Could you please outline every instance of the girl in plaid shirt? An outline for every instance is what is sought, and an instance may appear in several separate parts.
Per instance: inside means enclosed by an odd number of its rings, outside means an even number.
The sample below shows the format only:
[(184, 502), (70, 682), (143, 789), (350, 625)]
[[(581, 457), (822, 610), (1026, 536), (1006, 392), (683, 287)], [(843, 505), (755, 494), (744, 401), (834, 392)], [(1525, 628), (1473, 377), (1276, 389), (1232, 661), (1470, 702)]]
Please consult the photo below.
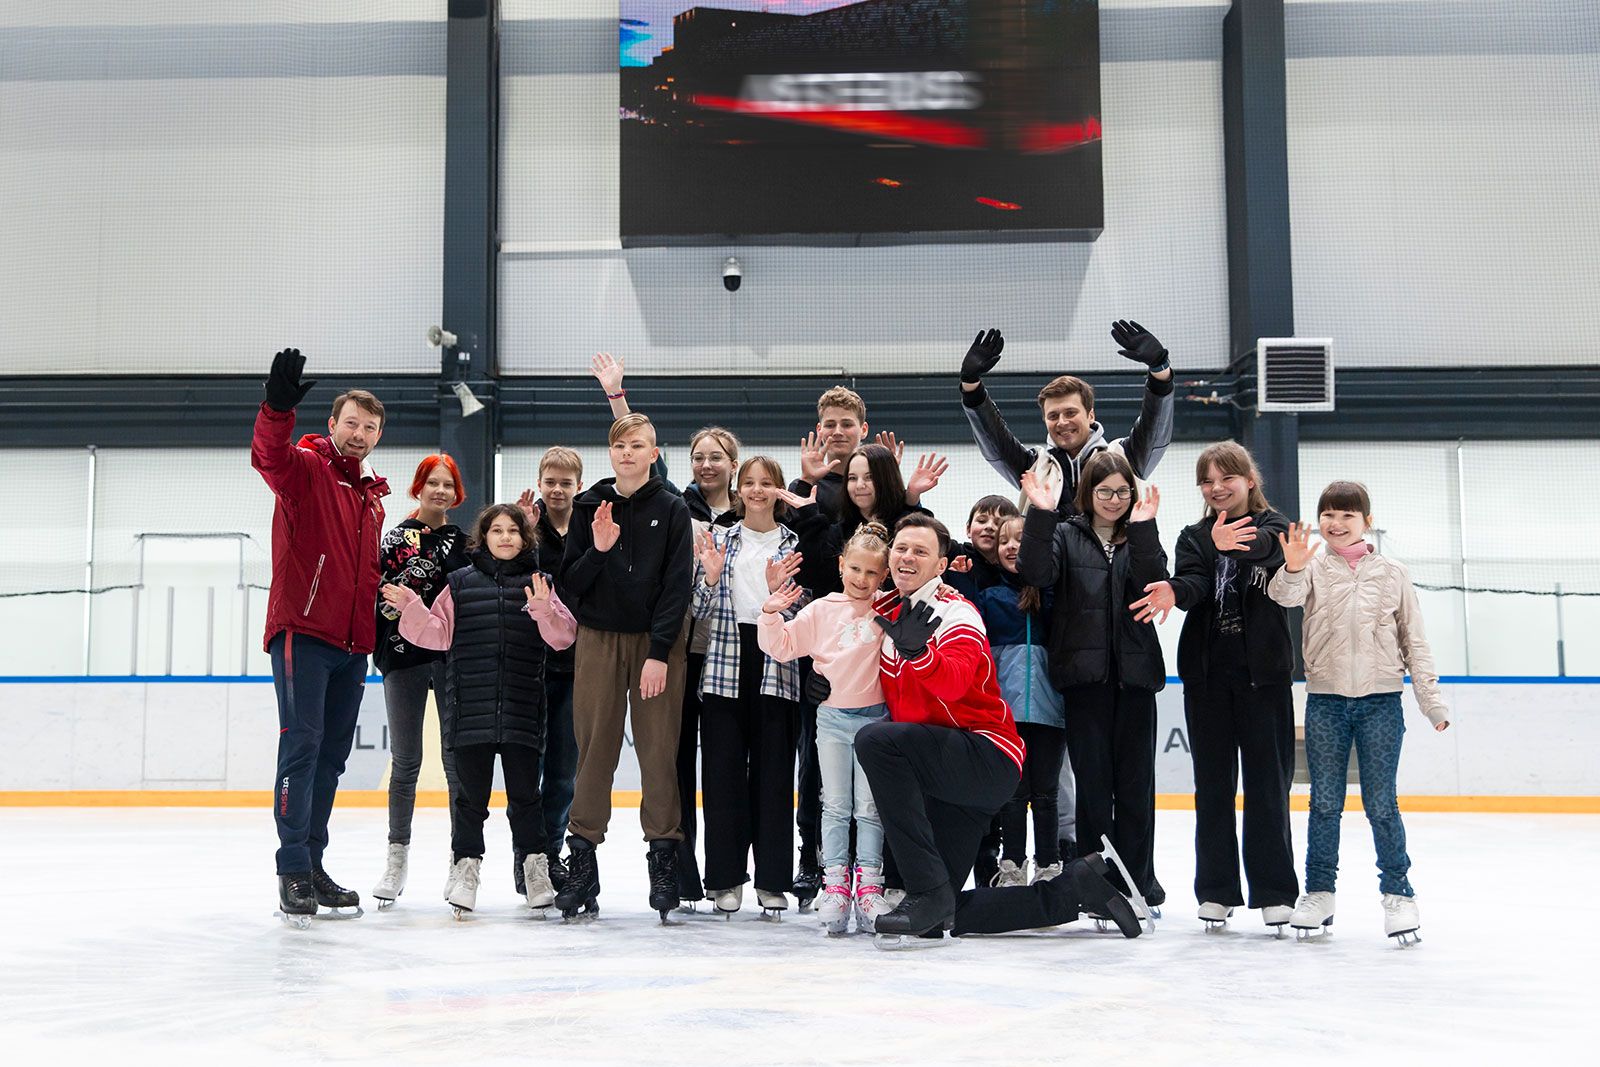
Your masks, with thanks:
[(785, 893), (793, 883), (792, 850), (794, 762), (798, 737), (799, 672), (796, 664), (768, 658), (757, 645), (756, 622), (769, 595), (798, 572), (798, 536), (781, 523), (784, 476), (775, 459), (756, 455), (739, 466), (735, 507), (741, 522), (729, 527), (714, 527), (697, 537), (691, 613), (710, 627), (700, 688), (703, 704), (701, 743), (706, 865), (705, 884), (717, 911), (729, 916), (740, 908), (751, 848), (755, 853), (755, 882), (759, 904), (766, 914), (787, 908)]

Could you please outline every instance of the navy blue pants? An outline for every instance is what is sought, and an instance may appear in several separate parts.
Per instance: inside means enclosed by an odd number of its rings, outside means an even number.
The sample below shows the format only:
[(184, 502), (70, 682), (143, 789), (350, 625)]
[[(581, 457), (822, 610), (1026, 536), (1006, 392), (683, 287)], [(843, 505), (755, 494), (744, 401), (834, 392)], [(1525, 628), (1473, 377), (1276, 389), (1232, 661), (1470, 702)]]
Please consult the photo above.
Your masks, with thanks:
[(268, 644), (278, 705), (280, 728), (273, 812), (280, 844), (275, 858), (278, 874), (305, 872), (320, 864), (328, 841), (328, 825), (339, 780), (351, 750), (366, 678), (367, 656), (363, 653), (350, 653), (308, 635), (282, 632)]

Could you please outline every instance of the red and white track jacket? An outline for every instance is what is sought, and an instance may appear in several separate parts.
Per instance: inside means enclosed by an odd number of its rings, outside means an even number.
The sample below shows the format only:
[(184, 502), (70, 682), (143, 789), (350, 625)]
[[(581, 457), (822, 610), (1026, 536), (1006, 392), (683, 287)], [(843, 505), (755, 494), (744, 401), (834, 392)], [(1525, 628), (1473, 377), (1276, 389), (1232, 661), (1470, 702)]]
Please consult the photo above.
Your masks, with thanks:
[[(925, 723), (967, 730), (987, 738), (1022, 770), (1026, 749), (1018, 734), (1011, 711), (1000, 694), (996, 667), (978, 608), (937, 577), (912, 595), (911, 600), (931, 602), (941, 622), (923, 654), (915, 660), (903, 660), (889, 639), (885, 637), (880, 654), (881, 683), (892, 720), (896, 722)], [(893, 593), (880, 597), (875, 606), (879, 614), (896, 619), (904, 601), (885, 607), (893, 601)]]

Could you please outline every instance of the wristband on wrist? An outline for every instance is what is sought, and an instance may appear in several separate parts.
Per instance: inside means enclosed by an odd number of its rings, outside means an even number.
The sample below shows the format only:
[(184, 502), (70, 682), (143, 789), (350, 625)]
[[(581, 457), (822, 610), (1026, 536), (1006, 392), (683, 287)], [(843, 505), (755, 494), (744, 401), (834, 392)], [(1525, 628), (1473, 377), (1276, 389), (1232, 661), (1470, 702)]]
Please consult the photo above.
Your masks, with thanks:
[(614, 394), (606, 393), (605, 395), (608, 400), (612, 400), (622, 398), (626, 396), (626, 392), (625, 389)]
[(1171, 368), (1170, 358), (1163, 358), (1160, 363), (1149, 367), (1147, 373), (1151, 375), (1172, 369)]

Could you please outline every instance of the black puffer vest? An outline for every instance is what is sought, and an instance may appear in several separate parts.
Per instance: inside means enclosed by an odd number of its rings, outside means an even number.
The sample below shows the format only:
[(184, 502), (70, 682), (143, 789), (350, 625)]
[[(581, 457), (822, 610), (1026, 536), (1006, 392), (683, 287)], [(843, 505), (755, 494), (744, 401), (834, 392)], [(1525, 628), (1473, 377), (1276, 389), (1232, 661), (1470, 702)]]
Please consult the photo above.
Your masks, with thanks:
[(470, 553), (472, 565), (453, 572), (448, 577), (454, 608), (454, 635), (446, 663), (445, 735), (451, 747), (485, 744), (520, 744), (543, 751), (546, 733), (544, 670), (549, 651), (534, 620), (527, 614), (525, 590), (536, 567), (536, 555), (532, 547), (510, 561), (499, 560), (481, 546)]

